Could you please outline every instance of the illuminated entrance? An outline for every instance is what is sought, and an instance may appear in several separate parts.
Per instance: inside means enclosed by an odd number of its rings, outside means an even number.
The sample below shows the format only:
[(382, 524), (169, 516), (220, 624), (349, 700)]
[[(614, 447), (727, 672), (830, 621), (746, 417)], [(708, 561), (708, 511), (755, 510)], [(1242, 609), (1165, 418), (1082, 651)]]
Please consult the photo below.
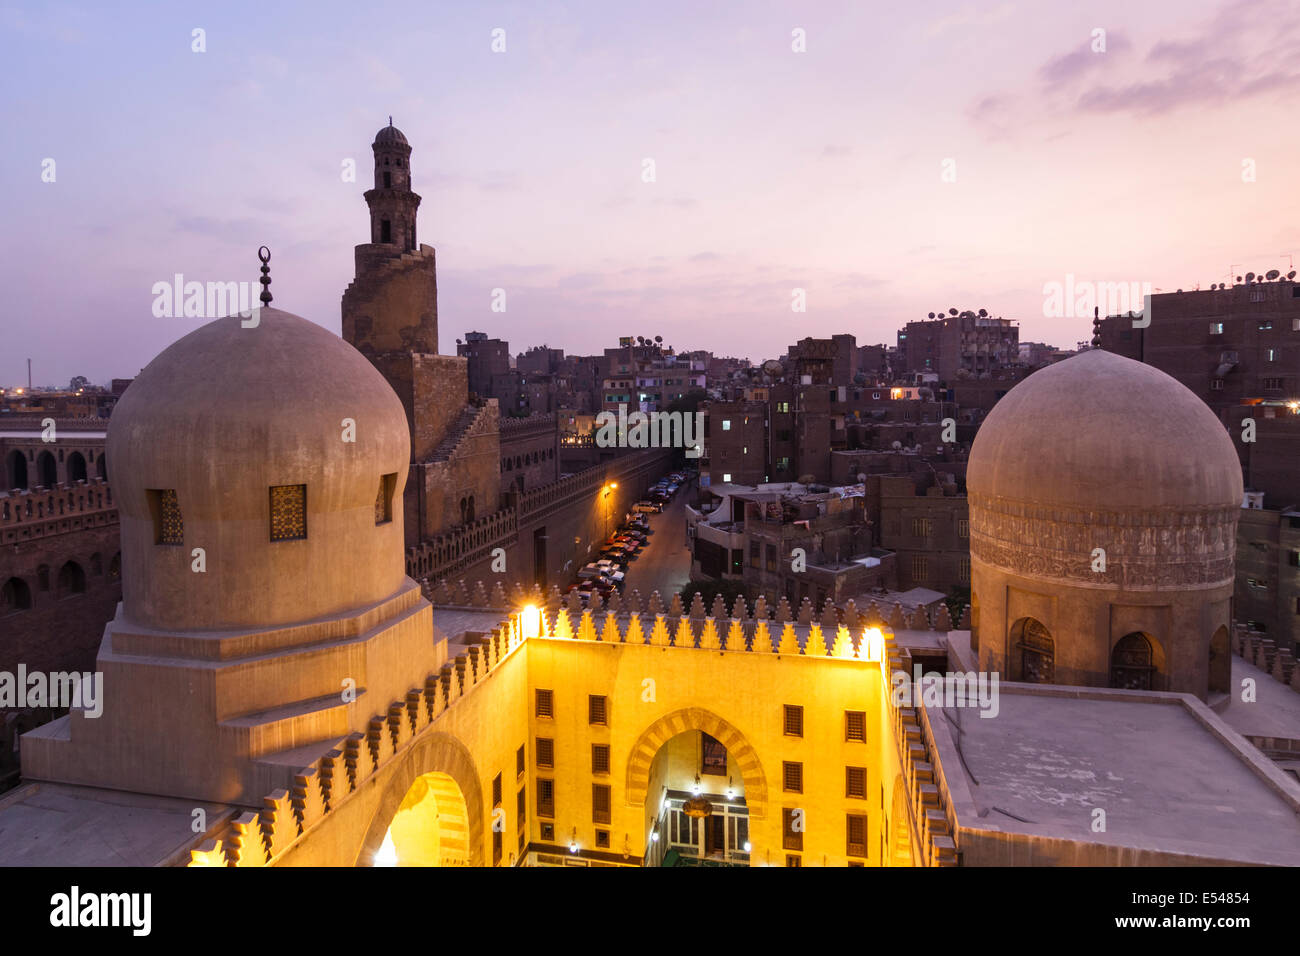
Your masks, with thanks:
[(391, 822), (373, 861), (374, 866), (468, 866), (470, 858), (468, 816), (465, 798), (458, 784), (447, 773), (429, 772), (417, 778), (407, 792)]
[(750, 858), (749, 815), (743, 779), (734, 759), (719, 740), (701, 731), (687, 731), (671, 738), (658, 750), (651, 765), (646, 801), (647, 825), (647, 851), (644, 863), (648, 866), (748, 866)]

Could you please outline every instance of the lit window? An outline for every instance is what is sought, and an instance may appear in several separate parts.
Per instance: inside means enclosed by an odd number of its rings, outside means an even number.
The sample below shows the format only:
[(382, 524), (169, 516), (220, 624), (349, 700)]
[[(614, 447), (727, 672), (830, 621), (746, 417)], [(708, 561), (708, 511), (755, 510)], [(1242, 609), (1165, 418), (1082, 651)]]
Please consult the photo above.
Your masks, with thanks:
[(1224, 324), (1221, 322), (1210, 323), (1210, 334), (1215, 335), (1223, 334)]
[(732, 478), (731, 473), (724, 473), (723, 478), (723, 482), (727, 483), (731, 482)]
[(730, 431), (730, 420), (725, 418), (722, 422), (722, 430), (726, 431)]

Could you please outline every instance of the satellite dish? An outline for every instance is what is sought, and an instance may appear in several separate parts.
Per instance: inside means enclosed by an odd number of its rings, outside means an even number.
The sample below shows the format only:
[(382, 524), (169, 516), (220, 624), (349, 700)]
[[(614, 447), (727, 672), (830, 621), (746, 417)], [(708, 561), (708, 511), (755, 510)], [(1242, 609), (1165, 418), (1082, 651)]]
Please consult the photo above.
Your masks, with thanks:
[(857, 478), (858, 483), (865, 483), (866, 478), (866, 474), (859, 472)]
[(762, 369), (767, 372), (774, 374), (779, 372), (783, 369), (779, 360), (774, 359), (770, 359), (763, 363)]
[(1245, 277), (1246, 282), (1250, 282), (1254, 280), (1256, 274), (1252, 272), (1248, 272)]
[(1280, 275), (1280, 271), (1275, 269), (1267, 272), (1266, 277), (1267, 280), (1272, 281), (1278, 279)]

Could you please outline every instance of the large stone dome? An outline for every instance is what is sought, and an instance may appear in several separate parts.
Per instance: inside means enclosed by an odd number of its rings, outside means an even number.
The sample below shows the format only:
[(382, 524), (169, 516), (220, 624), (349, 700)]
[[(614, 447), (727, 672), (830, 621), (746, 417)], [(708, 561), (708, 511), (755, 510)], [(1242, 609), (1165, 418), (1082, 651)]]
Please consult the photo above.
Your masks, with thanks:
[(979, 429), (969, 457), (967, 483), (970, 494), (1082, 511), (1241, 506), (1242, 474), (1231, 437), (1207, 405), (1186, 387), (1159, 369), (1096, 348), (1040, 370), (1020, 383), (998, 402)]
[[(124, 614), (131, 623), (170, 631), (275, 626), (329, 616), (379, 601), (397, 592), (404, 579), (402, 496), (409, 460), (409, 436), (403, 406), (384, 378), (359, 352), (326, 329), (291, 313), (264, 307), (255, 326), (246, 328), (239, 316), (218, 319), (184, 336), (157, 356), (131, 384), (112, 413), (107, 444), (122, 525)], [(347, 419), (355, 423), (355, 441), (349, 440)], [(196, 570), (198, 547), (206, 570)]]

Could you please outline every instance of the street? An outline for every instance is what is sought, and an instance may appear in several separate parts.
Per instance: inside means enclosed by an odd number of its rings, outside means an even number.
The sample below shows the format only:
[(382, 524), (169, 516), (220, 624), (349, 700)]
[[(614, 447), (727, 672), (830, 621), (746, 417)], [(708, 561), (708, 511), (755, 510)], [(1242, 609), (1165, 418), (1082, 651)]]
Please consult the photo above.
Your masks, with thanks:
[(652, 532), (647, 545), (628, 566), (623, 591), (629, 595), (633, 589), (639, 590), (643, 601), (648, 600), (651, 592), (658, 590), (665, 604), (669, 604), (673, 595), (690, 580), (691, 555), (685, 544), (685, 507), (691, 488), (689, 484), (682, 487), (661, 513), (648, 515)]

